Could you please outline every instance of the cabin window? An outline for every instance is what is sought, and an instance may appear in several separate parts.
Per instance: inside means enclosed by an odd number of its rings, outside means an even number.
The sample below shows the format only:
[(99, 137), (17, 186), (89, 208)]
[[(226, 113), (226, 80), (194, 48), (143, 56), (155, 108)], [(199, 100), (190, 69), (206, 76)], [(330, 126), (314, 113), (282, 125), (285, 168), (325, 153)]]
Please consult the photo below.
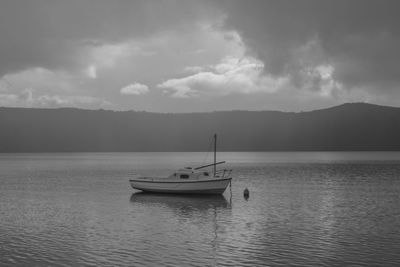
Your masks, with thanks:
[(189, 175), (185, 174), (181, 174), (180, 177), (182, 179), (188, 179), (189, 177)]
[(209, 173), (207, 172), (202, 173), (205, 175), (203, 176), (209, 176)]

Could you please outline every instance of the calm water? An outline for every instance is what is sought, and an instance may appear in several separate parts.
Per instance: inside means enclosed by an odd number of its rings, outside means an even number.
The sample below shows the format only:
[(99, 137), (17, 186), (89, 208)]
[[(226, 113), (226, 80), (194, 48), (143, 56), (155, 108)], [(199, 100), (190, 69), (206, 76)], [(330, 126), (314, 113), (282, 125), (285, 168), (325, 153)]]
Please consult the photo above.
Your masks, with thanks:
[[(167, 174), (179, 167), (204, 163), (204, 153), (123, 153), (33, 154), (0, 154), (0, 266), (11, 266), (222, 266), (400, 266), (400, 153), (328, 153), (219, 153), (219, 159), (227, 160), (234, 171), (231, 196), (229, 188), (221, 197), (189, 197), (141, 194), (131, 189), (128, 182), (129, 178), (138, 174)], [(242, 193), (247, 186), (251, 197), (246, 201)]]

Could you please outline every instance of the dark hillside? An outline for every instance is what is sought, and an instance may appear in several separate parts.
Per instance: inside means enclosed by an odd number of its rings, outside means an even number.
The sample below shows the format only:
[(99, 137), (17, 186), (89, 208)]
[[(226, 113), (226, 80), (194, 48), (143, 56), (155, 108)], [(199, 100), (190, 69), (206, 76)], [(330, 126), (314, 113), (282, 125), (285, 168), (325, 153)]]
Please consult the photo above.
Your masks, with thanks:
[(0, 152), (15, 152), (120, 151), (198, 151), (207, 150), (212, 135), (215, 131), (220, 136), (219, 149), (227, 151), (295, 151), (342, 150), (400, 150), (400, 108), (386, 107), (367, 104), (355, 103), (315, 111), (296, 113), (269, 111), (235, 111), (182, 114), (167, 114), (129, 111), (123, 112), (96, 110), (84, 110), (68, 108), (52, 109), (0, 108)]

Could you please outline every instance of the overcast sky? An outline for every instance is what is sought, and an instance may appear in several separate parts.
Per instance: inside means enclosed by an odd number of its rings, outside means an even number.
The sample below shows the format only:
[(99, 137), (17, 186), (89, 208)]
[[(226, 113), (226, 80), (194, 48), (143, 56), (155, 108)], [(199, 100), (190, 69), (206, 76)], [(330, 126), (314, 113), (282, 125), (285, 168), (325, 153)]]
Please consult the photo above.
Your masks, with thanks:
[(95, 109), (138, 110), (161, 112), (190, 112), (239, 109), (244, 110), (272, 110), (295, 111), (323, 108), (347, 102), (364, 102), (396, 106), (400, 106), (400, 1), (373, 0), (259, 0), (195, 1), (185, 0), (134, 1), (85, 0), (1, 0), (0, 8), (0, 106), (17, 107), (74, 107)]

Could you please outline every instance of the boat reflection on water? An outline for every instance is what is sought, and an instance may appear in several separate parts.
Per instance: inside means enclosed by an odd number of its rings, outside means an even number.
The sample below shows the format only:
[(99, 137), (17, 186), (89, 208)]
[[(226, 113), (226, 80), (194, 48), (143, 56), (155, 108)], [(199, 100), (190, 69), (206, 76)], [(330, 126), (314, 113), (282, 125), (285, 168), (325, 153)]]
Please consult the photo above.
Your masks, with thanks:
[[(221, 240), (219, 238), (220, 234), (224, 235), (226, 232), (226, 222), (231, 220), (232, 214), (232, 206), (223, 195), (193, 195), (152, 193), (136, 192), (131, 195), (130, 202), (135, 207), (135, 213), (142, 214), (141, 218), (146, 218), (149, 213), (153, 219), (154, 214), (159, 214), (161, 220), (176, 220), (180, 222), (179, 226), (172, 224), (157, 224), (157, 229), (152, 231), (153, 235), (158, 235), (159, 230), (163, 235), (170, 232), (179, 227), (183, 235), (180, 237), (184, 239), (188, 236), (196, 235), (196, 231), (205, 240), (210, 243), (212, 250), (208, 252), (213, 255), (213, 259), (217, 259), (217, 254)], [(217, 266), (216, 262), (210, 265)]]
[(206, 212), (210, 210), (221, 209), (230, 209), (231, 205), (226, 199), (223, 195), (175, 195), (171, 194), (136, 192), (131, 195), (130, 200), (131, 204), (137, 204), (149, 207), (165, 207), (171, 209), (180, 213), (201, 212)]

